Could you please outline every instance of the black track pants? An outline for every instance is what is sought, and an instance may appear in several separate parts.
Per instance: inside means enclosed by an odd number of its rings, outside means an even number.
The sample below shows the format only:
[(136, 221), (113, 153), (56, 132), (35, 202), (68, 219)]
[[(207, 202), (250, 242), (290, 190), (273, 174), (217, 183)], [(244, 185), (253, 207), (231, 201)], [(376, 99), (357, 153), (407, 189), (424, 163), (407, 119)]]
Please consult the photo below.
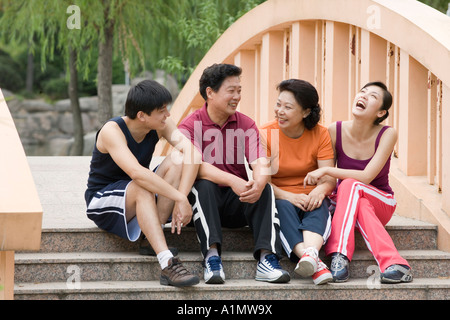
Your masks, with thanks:
[(267, 184), (258, 201), (252, 204), (248, 203), (240, 202), (238, 197), (230, 187), (220, 187), (216, 184), (208, 180), (198, 180), (195, 183), (189, 196), (189, 200), (193, 208), (193, 219), (201, 247), (201, 251), (204, 257), (212, 244), (217, 244), (219, 253), (221, 253), (222, 235), (222, 227), (231, 228), (236, 228), (243, 227), (248, 225), (253, 233), (255, 246), (254, 251), (255, 260), (259, 258), (261, 248), (268, 250), (280, 257), (282, 248), (279, 233), (279, 225), (278, 213), (275, 206), (275, 199), (271, 186)]

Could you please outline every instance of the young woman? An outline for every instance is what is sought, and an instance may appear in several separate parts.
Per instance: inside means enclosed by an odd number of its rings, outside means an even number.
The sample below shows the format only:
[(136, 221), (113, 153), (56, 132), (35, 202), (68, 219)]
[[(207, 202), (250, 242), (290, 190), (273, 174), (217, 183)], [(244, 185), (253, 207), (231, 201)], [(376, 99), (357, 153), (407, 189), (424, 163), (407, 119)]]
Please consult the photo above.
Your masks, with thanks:
[(332, 256), (331, 269), (334, 282), (343, 282), (348, 280), (349, 276), (348, 265), (352, 258), (354, 251), (354, 229), (358, 228), (379, 266), (381, 271), (381, 282), (388, 283), (408, 282), (412, 281), (411, 269), (407, 261), (400, 256), (392, 240), (384, 227), (392, 217), (396, 207), (396, 201), (388, 179), (391, 155), (397, 140), (397, 134), (394, 128), (383, 126), (381, 122), (388, 117), (388, 111), (392, 103), (392, 97), (384, 84), (380, 82), (372, 82), (365, 85), (355, 97), (352, 110), (353, 120), (333, 123), (329, 128), (336, 157), (336, 167), (323, 167), (309, 173), (304, 180), (305, 185), (315, 185), (323, 176), (330, 176), (338, 179), (338, 185), (336, 197), (336, 207), (332, 221), (332, 230), (325, 248), (326, 253)]
[(292, 79), (283, 81), (278, 85), (279, 95), (275, 108), (275, 119), (261, 127), (261, 134), (267, 144), (267, 152), (270, 156), (273, 173), (271, 179), (280, 221), (280, 233), (283, 246), (292, 261), (298, 262), (294, 271), (302, 276), (312, 276), (314, 284), (323, 284), (332, 280), (331, 274), (324, 263), (318, 258), (318, 252), (329, 234), (331, 218), (328, 208), (329, 202), (327, 197), (335, 189), (336, 179), (324, 178), (315, 186), (304, 187), (303, 180), (307, 173), (315, 169), (334, 165), (334, 155), (330, 137), (326, 128), (318, 124), (321, 109), (318, 103), (319, 98), (316, 89), (309, 83), (302, 80)]

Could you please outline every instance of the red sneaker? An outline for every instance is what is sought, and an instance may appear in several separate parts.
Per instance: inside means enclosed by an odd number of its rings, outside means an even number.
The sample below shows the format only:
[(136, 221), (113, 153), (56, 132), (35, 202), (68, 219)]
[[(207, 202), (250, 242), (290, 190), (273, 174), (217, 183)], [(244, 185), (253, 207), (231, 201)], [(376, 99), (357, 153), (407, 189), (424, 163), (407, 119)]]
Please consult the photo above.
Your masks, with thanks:
[(312, 247), (310, 247), (305, 250), (305, 252), (298, 263), (294, 271), (301, 276), (306, 277), (311, 276), (317, 271), (318, 259), (318, 250)]
[(318, 259), (317, 271), (312, 275), (313, 280), (314, 284), (319, 285), (325, 284), (333, 280), (332, 274), (331, 273), (328, 269), (326, 265), (320, 260), (322, 259)]

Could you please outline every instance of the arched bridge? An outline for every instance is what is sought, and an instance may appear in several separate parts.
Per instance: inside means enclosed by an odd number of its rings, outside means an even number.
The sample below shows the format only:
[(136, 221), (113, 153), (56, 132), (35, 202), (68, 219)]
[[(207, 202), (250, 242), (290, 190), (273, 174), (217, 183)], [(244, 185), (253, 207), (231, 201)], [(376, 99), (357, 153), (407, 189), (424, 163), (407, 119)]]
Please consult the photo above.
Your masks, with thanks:
[[(386, 83), (394, 97), (392, 112), (386, 123), (397, 129), (399, 136), (391, 167), (391, 182), (396, 194), (398, 215), (429, 222), (438, 226), (437, 248), (450, 253), (450, 17), (414, 0), (268, 0), (245, 15), (231, 26), (216, 42), (198, 65), (171, 108), (171, 117), (178, 122), (205, 103), (198, 92), (198, 83), (203, 70), (214, 63), (231, 63), (243, 67), (240, 111), (252, 117), (260, 125), (272, 119), (274, 106), (277, 97), (276, 86), (282, 79), (297, 78), (308, 80), (318, 89), (323, 109), (322, 124), (327, 125), (337, 120), (348, 120), (351, 116), (351, 101), (360, 87), (369, 81), (380, 80)], [(39, 250), (43, 210), (30, 169), (27, 159), (5, 100), (0, 90), (0, 176), (2, 180), (0, 187), (0, 299), (12, 299), (14, 295), (14, 251)], [(168, 144), (159, 143), (155, 155), (168, 154)], [(39, 281), (33, 278), (30, 284), (22, 285), (22, 295)], [(440, 296), (445, 299), (447, 290), (446, 284)], [(52, 169), (64, 176), (64, 171), (59, 167)], [(62, 295), (68, 294), (63, 282)], [(43, 187), (52, 181), (44, 179)], [(63, 228), (72, 228), (67, 221)], [(254, 292), (260, 293), (261, 288), (257, 287)]]
[[(391, 178), (399, 203), (397, 214), (437, 223), (440, 227), (439, 247), (450, 250), (450, 109), (450, 18), (434, 9), (414, 0), (269, 0), (249, 12), (231, 26), (216, 42), (196, 68), (173, 105), (171, 111), (171, 117), (178, 122), (191, 112), (202, 106), (204, 102), (198, 91), (198, 82), (204, 69), (214, 63), (231, 63), (243, 67), (241, 111), (250, 116), (260, 125), (273, 118), (273, 106), (277, 98), (276, 85), (285, 78), (298, 78), (307, 80), (317, 87), (323, 109), (322, 123), (326, 125), (338, 120), (351, 119), (351, 103), (357, 91), (367, 82), (380, 80), (386, 83), (394, 98), (393, 105), (387, 123), (398, 130), (399, 138), (395, 150)], [(169, 146), (162, 143), (158, 152), (166, 155)]]

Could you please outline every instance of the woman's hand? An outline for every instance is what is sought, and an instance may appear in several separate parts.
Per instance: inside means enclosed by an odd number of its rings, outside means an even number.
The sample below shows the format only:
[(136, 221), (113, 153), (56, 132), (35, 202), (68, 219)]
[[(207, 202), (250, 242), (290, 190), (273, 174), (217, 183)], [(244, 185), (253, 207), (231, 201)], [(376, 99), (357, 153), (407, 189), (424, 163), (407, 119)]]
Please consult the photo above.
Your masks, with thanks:
[(312, 211), (320, 207), (326, 195), (320, 192), (315, 192), (315, 190), (312, 190), (308, 195), (308, 201), (309, 202), (305, 203), (305, 211)]
[(312, 211), (320, 207), (324, 198), (324, 195), (311, 193), (307, 195), (308, 194), (294, 194), (292, 193), (287, 199), (288, 201), (297, 207), (304, 211)]
[(306, 185), (317, 185), (322, 177), (327, 174), (327, 167), (322, 167), (308, 173), (304, 179), (304, 187), (306, 187)]

